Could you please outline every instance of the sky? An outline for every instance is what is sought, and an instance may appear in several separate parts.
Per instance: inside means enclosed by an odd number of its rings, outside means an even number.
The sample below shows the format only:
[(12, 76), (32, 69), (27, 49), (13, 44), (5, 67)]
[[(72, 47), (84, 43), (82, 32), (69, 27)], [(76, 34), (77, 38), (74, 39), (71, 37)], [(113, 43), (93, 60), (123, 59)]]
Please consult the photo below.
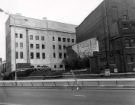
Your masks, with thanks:
[[(49, 20), (52, 20), (60, 22), (73, 24), (78, 25), (96, 8), (103, 0), (0, 0), (0, 8), (1, 8), (5, 11), (10, 13), (13, 14), (19, 13), (24, 16), (29, 17), (40, 19), (41, 19), (44, 17), (45, 17)], [(6, 60), (6, 56), (5, 51), (6, 53), (5, 46), (6, 46), (5, 43), (5, 23), (8, 17), (9, 16), (1, 12), (0, 13), (0, 57), (4, 60)]]

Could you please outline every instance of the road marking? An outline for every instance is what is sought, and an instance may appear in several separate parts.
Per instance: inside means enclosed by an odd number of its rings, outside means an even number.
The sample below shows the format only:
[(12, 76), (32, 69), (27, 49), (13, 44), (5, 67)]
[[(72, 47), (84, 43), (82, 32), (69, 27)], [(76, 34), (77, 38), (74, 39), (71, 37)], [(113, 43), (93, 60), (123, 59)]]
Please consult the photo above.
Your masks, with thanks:
[(87, 97), (85, 95), (77, 94), (73, 96), (77, 97)]
[(7, 103), (0, 103), (0, 105), (22, 105), (24, 104), (19, 104)]

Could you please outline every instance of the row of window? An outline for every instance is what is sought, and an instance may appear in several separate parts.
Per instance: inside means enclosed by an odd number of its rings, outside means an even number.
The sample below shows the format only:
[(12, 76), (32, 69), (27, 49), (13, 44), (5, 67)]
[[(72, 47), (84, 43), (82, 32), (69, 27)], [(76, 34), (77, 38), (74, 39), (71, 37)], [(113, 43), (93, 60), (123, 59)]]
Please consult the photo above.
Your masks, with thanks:
[[(40, 59), (41, 57), (40, 58), (40, 54), (41, 53), (37, 52), (34, 58), (34, 53), (32, 51), (30, 54), (30, 58), (32, 59), (37, 58), (35, 59)], [(23, 59), (24, 57), (24, 56), (23, 52), (18, 52), (16, 52), (16, 59), (20, 59), (18, 58)], [(42, 53), (42, 59), (45, 59), (45, 53)], [(20, 57), (19, 54), (19, 53), (20, 53)]]
[[(60, 43), (61, 41), (66, 42), (70, 42), (74, 43), (76, 41), (74, 39), (66, 38), (57, 37), (59, 38), (57, 39)], [(52, 40), (55, 41), (55, 37), (52, 37)]]
[[(35, 40), (40, 40), (40, 38), (37, 34), (35, 37)], [(33, 40), (34, 38), (34, 36), (32, 35), (30, 35), (30, 40)], [(45, 37), (43, 36), (41, 36), (41, 40), (44, 41), (45, 39)]]
[(133, 55), (127, 55), (127, 62), (135, 62), (135, 54), (131, 54)]
[(23, 34), (22, 33), (18, 34), (20, 33), (15, 33), (15, 38), (23, 38)]
[[(40, 44), (36, 44), (36, 49), (40, 49)], [(30, 48), (33, 49), (34, 48), (34, 44), (30, 44)], [(41, 47), (43, 49), (45, 49), (45, 44), (42, 44)]]
[(65, 66), (61, 65), (57, 66), (58, 65), (54, 65), (54, 69), (55, 68), (59, 67), (57, 68), (63, 68)]
[[(40, 59), (41, 58), (41, 54), (39, 52), (35, 53), (35, 54), (34, 56), (34, 52), (30, 52), (30, 58), (33, 59)], [(19, 52), (16, 52), (16, 59), (20, 59), (18, 58), (23, 59), (24, 57), (24, 56), (23, 52), (20, 52), (20, 58), (19, 56)], [(66, 58), (66, 53), (62, 54), (63, 53), (59, 53), (59, 57), (60, 59), (65, 58)], [(45, 53), (42, 53), (42, 59), (45, 59)], [(53, 58), (56, 58), (56, 53), (53, 53)]]
[[(57, 37), (59, 38), (57, 39), (60, 43), (61, 41), (66, 42), (70, 42), (74, 43), (76, 41), (74, 39), (66, 38)], [(23, 38), (23, 34), (21, 32), (20, 34), (16, 33), (15, 32), (15, 37), (18, 38)], [(40, 40), (40, 38), (37, 34), (35, 37), (35, 40)], [(30, 40), (34, 40), (34, 36), (32, 35), (30, 35)], [(44, 41), (45, 40), (45, 36), (41, 36), (41, 40)], [(52, 37), (52, 41), (55, 41), (55, 37)]]
[[(65, 51), (66, 47), (65, 45), (61, 46), (63, 45), (58, 45), (59, 50), (62, 50), (62, 47)], [(35, 45), (36, 49), (40, 49), (40, 44), (37, 44)], [(34, 48), (34, 44), (30, 44), (30, 48), (33, 49)], [(20, 44), (20, 48), (23, 48), (23, 43), (21, 41)], [(41, 47), (43, 49), (45, 49), (45, 44), (42, 44)], [(19, 45), (19, 43), (16, 42), (16, 47), (18, 47)], [(52, 46), (54, 50), (56, 47), (55, 45)]]
[[(59, 55), (58, 55), (60, 59), (65, 58), (66, 58), (66, 53), (61, 54), (63, 53), (59, 53)], [(56, 58), (56, 53), (53, 53), (53, 58)]]
[(127, 39), (129, 38), (125, 39), (125, 47), (135, 47), (135, 38), (133, 38)]

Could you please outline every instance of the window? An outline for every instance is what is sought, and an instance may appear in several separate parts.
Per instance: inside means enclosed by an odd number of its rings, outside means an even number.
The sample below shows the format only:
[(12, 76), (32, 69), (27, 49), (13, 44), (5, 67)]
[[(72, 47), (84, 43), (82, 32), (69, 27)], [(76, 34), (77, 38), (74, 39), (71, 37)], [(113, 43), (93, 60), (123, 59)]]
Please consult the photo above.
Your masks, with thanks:
[(62, 53), (59, 53), (59, 58), (62, 58)]
[(23, 34), (20, 34), (20, 38), (23, 38)]
[(67, 41), (66, 40), (66, 38), (63, 38), (63, 42)]
[(129, 39), (125, 39), (125, 47), (130, 47), (130, 40)]
[(39, 44), (36, 44), (36, 49), (39, 49)]
[(59, 50), (61, 50), (62, 49), (60, 44), (59, 46)]
[(72, 39), (73, 44), (74, 43), (74, 39)]
[(60, 68), (63, 68), (63, 65), (60, 65)]
[(52, 40), (55, 41), (55, 37), (53, 37)]
[(128, 24), (127, 23), (123, 23), (123, 29), (128, 29)]
[(34, 59), (34, 53), (32, 51), (30, 54), (31, 59)]
[(66, 53), (64, 53), (64, 58), (66, 58)]
[(34, 49), (33, 48), (33, 44), (30, 44), (30, 48)]
[(53, 45), (53, 49), (55, 49), (55, 45)]
[(130, 39), (131, 45), (133, 47), (135, 47), (135, 38), (131, 38), (133, 39)]
[(70, 42), (70, 38), (67, 38), (67, 42)]
[(18, 38), (18, 34), (16, 32), (15, 34), (15, 38)]
[(55, 68), (58, 66), (54, 65), (54, 69)]
[(40, 59), (40, 53), (36, 53), (36, 58), (39, 59)]
[(39, 36), (35, 36), (35, 39), (38, 40), (39, 40)]
[(16, 47), (18, 47), (18, 43), (16, 41)]
[(66, 49), (66, 47), (67, 46), (63, 45), (63, 49)]
[(21, 41), (20, 45), (20, 48), (23, 48), (23, 43)]
[(43, 43), (42, 45), (42, 49), (45, 49), (45, 45)]
[(16, 59), (18, 59), (18, 52), (16, 52)]
[(44, 36), (41, 36), (41, 40), (44, 41)]
[(135, 62), (135, 55), (133, 53), (132, 58), (132, 62)]
[(23, 59), (23, 52), (20, 52), (20, 58)]
[(61, 39), (62, 38), (58, 37), (58, 41), (61, 41)]
[(56, 58), (56, 53), (53, 53), (53, 58)]
[(33, 35), (30, 35), (30, 40), (33, 40)]
[(45, 53), (42, 53), (42, 58), (45, 59)]

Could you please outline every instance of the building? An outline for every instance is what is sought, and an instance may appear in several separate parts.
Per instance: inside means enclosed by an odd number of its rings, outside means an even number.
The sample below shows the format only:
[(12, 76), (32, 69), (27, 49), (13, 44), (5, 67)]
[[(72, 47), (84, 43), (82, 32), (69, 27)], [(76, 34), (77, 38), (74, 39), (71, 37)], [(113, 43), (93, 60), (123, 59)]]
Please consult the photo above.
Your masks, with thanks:
[(135, 27), (135, 1), (133, 0), (104, 0), (94, 11), (87, 16), (84, 20), (76, 29), (77, 39), (77, 43), (94, 37), (98, 39), (99, 45), (99, 53), (95, 53), (91, 61), (93, 66), (91, 70), (98, 70), (98, 74), (99, 73), (101, 69), (105, 69), (105, 65), (110, 64), (108, 65), (112, 67), (112, 72), (114, 72), (114, 70), (118, 69), (118, 72), (131, 72), (135, 71)]
[(88, 56), (93, 56), (93, 52), (96, 51), (98, 52), (99, 51), (99, 47), (98, 42), (96, 38), (92, 38), (87, 40), (86, 40), (76, 44), (72, 46), (72, 48), (77, 54), (78, 55), (82, 58)]
[(62, 61), (66, 56), (66, 47), (69, 46), (70, 46), (76, 43), (76, 38), (75, 29), (76, 25), (62, 23), (48, 20), (45, 18), (42, 20), (35, 19), (26, 17), (19, 15), (10, 15), (6, 23), (6, 59), (7, 65), (6, 63), (7, 69), (7, 71), (13, 71), (23, 66), (28, 66), (30, 65), (35, 67), (44, 66), (48, 66), (53, 70), (64, 70), (64, 64), (63, 66)]

